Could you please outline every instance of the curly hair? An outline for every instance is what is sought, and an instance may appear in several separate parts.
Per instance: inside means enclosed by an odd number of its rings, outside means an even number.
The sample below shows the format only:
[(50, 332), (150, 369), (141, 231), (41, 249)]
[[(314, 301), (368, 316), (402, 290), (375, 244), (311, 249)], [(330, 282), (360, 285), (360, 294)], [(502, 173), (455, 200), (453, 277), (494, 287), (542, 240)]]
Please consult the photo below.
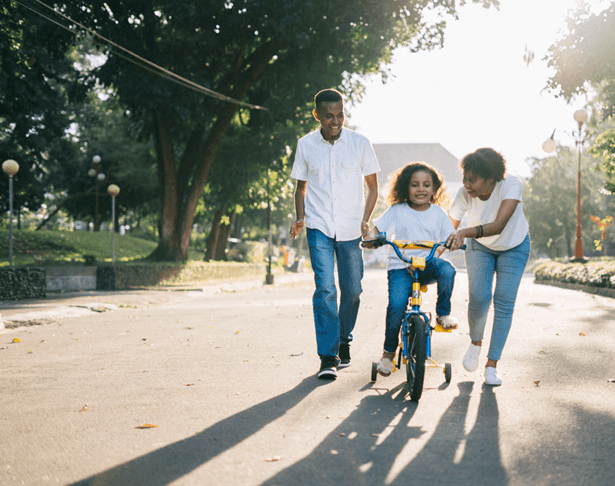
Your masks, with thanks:
[(422, 171), (430, 173), (432, 177), (434, 192), (430, 202), (446, 209), (450, 208), (451, 200), (448, 190), (441, 174), (432, 166), (424, 162), (413, 162), (408, 164), (391, 175), (389, 179), (390, 185), (390, 190), (386, 200), (391, 206), (395, 204), (409, 201), (409, 187), (412, 176), (415, 172)]
[(474, 152), (466, 155), (461, 160), (459, 165), (463, 173), (470, 172), (486, 180), (494, 180), (498, 182), (504, 179), (506, 174), (506, 161), (502, 154), (491, 148), (480, 148)]

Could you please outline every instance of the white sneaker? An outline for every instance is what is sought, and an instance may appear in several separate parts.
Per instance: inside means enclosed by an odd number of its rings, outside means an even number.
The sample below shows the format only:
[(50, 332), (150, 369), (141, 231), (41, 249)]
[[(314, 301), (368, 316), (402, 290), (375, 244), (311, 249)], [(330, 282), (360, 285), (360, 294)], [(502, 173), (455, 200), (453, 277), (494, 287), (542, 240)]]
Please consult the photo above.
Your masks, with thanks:
[(497, 370), (496, 368), (492, 367), (486, 367), (485, 370), (485, 383), (486, 385), (495, 386), (499, 386), (502, 384), (502, 380), (500, 376), (498, 375)]
[(437, 316), (436, 321), (437, 323), (441, 325), (443, 329), (448, 330), (453, 330), (458, 328), (458, 319), (450, 316)]
[(470, 372), (474, 371), (478, 368), (479, 358), (482, 346), (477, 346), (471, 343), (463, 359), (463, 365), (465, 369)]
[(395, 356), (395, 352), (388, 352), (384, 351), (382, 357), (377, 366), (377, 372), (383, 376), (388, 376), (394, 371), (395, 367), (393, 360)]

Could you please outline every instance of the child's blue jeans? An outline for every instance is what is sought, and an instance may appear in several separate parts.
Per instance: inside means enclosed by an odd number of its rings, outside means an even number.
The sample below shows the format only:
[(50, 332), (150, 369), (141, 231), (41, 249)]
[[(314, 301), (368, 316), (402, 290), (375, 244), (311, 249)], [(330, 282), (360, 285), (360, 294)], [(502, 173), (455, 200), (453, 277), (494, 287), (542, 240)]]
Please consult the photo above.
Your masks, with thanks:
[[(388, 352), (396, 352), (398, 345), (400, 328), (412, 289), (412, 278), (407, 269), (396, 269), (388, 271), (388, 290), (389, 300), (387, 308), (384, 350)], [(453, 290), (456, 271), (450, 262), (436, 257), (428, 262), (425, 269), (419, 272), (419, 282), (423, 285), (437, 283), (437, 292), (436, 315), (441, 316), (448, 316), (451, 312), (451, 298)]]

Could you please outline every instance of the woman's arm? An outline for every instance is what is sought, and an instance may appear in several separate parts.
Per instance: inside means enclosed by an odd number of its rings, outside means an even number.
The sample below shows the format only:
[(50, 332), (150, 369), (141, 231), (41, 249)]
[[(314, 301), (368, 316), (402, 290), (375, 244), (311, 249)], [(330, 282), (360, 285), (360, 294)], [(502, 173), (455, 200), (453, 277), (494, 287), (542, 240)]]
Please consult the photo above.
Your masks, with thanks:
[(515, 199), (507, 199), (501, 202), (495, 221), (482, 225), (462, 229), (458, 230), (460, 222), (451, 218), (454, 228), (457, 230), (448, 237), (447, 242), (451, 251), (458, 249), (463, 245), (465, 238), (478, 238), (488, 236), (499, 235), (504, 229), (517, 207), (519, 201)]

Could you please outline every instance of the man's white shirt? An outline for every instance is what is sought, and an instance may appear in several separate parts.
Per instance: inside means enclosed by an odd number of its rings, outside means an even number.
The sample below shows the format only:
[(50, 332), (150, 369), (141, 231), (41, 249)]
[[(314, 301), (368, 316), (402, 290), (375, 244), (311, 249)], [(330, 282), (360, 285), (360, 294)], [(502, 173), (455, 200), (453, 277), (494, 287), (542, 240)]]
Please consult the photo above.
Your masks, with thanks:
[(366, 137), (347, 128), (343, 128), (340, 137), (332, 144), (324, 139), (319, 129), (310, 133), (299, 140), (291, 176), (295, 179), (307, 182), (305, 201), (305, 227), (321, 230), (327, 236), (343, 242), (361, 237), (361, 223), (365, 205), (363, 177), (379, 172), (380, 170), (372, 145)]

